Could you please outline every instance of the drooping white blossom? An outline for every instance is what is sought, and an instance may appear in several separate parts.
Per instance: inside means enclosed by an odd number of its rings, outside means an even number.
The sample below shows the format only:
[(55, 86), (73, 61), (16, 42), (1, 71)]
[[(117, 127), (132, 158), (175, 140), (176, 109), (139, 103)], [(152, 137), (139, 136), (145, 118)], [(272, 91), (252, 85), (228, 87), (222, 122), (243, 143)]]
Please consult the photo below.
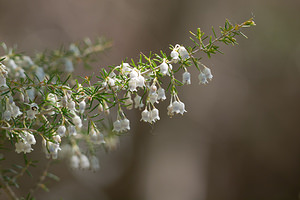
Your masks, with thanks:
[(207, 84), (208, 82), (206, 75), (202, 72), (201, 71), (198, 77), (199, 81), (199, 84)]
[(71, 73), (74, 71), (74, 67), (71, 59), (67, 58), (64, 60), (65, 68), (64, 70), (66, 71), (64, 72)]
[(187, 59), (190, 57), (188, 52), (184, 46), (179, 46), (178, 48), (178, 52), (182, 60), (186, 60)]
[(72, 125), (68, 126), (67, 130), (68, 128), (68, 134), (69, 136), (73, 136), (77, 135), (76, 127)]
[(39, 81), (43, 81), (45, 77), (45, 73), (43, 68), (39, 67), (37, 67), (36, 70), (35, 74), (37, 77)]
[(9, 67), (14, 70), (16, 70), (18, 67), (14, 60), (12, 59), (8, 59), (7, 63), (6, 63), (8, 67)]
[(10, 121), (12, 114), (10, 110), (6, 110), (3, 114), (3, 119), (7, 121)]
[(180, 60), (179, 55), (179, 53), (175, 50), (173, 49), (170, 54), (171, 58), (172, 58), (172, 62), (175, 63), (176, 63)]
[(129, 87), (129, 90), (132, 92), (137, 91), (136, 87), (137, 89), (137, 82), (136, 78), (132, 78), (134, 79), (130, 79), (128, 83)]
[(128, 110), (131, 110), (133, 107), (133, 101), (131, 97), (130, 92), (128, 92), (127, 95), (125, 94), (126, 95), (123, 97), (128, 99), (125, 99), (124, 104)]
[(208, 67), (204, 67), (203, 73), (204, 73), (207, 79), (212, 80), (213, 76), (210, 69)]
[(121, 66), (121, 71), (124, 75), (128, 75), (132, 70), (132, 69), (128, 63), (123, 63)]
[(43, 143), (44, 145), (44, 151), (45, 153), (47, 158), (57, 159), (58, 155), (58, 151), (61, 150), (59, 143), (54, 143), (50, 141), (45, 142)]
[(147, 106), (143, 112), (142, 110), (141, 116), (142, 116), (141, 120), (145, 122), (151, 122), (151, 113), (148, 111)]
[(134, 69), (131, 70), (128, 83), (129, 89), (132, 92), (137, 91), (137, 87), (144, 87), (145, 85), (145, 78), (141, 75), (140, 71), (134, 68)]
[(32, 146), (28, 143), (23, 141), (20, 141), (15, 143), (15, 149), (16, 147), (15, 151), (18, 153), (19, 153), (23, 152), (24, 154), (29, 153), (33, 150), (31, 147)]
[(160, 120), (159, 114), (159, 110), (156, 108), (155, 108), (151, 110), (150, 113), (150, 121), (153, 122), (157, 122), (155, 121)]
[(115, 79), (110, 77), (107, 78), (107, 83), (110, 87), (114, 87), (115, 85)]
[(37, 104), (36, 103), (32, 103), (31, 105), (30, 103), (30, 108), (31, 109), (27, 110), (27, 118), (31, 119), (31, 120), (35, 118), (36, 116), (34, 115), (38, 114), (38, 110), (39, 108)]
[(99, 113), (103, 112), (104, 110), (102, 103), (99, 103), (98, 108)]
[(191, 84), (191, 74), (187, 71), (185, 71), (182, 76), (183, 81), (182, 82), (183, 84), (187, 84), (187, 85)]
[(78, 169), (80, 165), (80, 158), (76, 155), (75, 154), (71, 156), (70, 159), (70, 167), (74, 169)]
[(89, 132), (92, 142), (96, 144), (103, 144), (105, 143), (104, 136), (99, 130), (95, 130), (95, 129), (92, 125), (92, 127)]
[(144, 105), (142, 101), (140, 100), (142, 99), (141, 96), (140, 97), (137, 93), (134, 99), (135, 108), (137, 108), (141, 109)]
[(125, 119), (121, 120), (121, 131), (126, 131), (130, 130), (130, 122), (127, 118), (123, 118)]
[(76, 105), (74, 101), (73, 100), (69, 100), (69, 102), (67, 102), (67, 106), (70, 111), (75, 111), (76, 110), (75, 105)]
[(86, 104), (85, 100), (82, 100), (79, 104), (79, 113), (83, 114), (85, 110), (86, 106)]
[(140, 73), (136, 80), (136, 83), (137, 87), (144, 87), (145, 85), (145, 79)]
[(100, 169), (99, 159), (95, 156), (92, 156), (89, 158), (90, 162), (90, 167), (92, 171), (96, 171)]
[(16, 106), (14, 101), (11, 105), (11, 113), (13, 118), (17, 118), (19, 116), (23, 114), (20, 110), (20, 109), (17, 105)]
[(21, 136), (20, 137), (19, 141), (15, 143), (15, 150), (18, 154), (19, 153), (23, 152), (24, 154), (29, 153), (33, 150), (31, 146), (32, 145), (36, 144), (36, 141), (34, 135), (27, 131), (22, 131), (19, 136)]
[(120, 132), (121, 132), (125, 131), (130, 130), (130, 121), (126, 118), (118, 120), (116, 120), (113, 124), (113, 131)]
[(81, 118), (77, 115), (75, 114), (73, 118), (72, 117), (72, 121), (77, 128), (81, 128), (82, 126), (82, 122)]
[(157, 95), (157, 100), (165, 100), (166, 98), (165, 91), (161, 86), (157, 91), (158, 97)]
[(113, 131), (120, 132), (121, 132), (122, 128), (122, 125), (120, 120), (116, 120), (113, 124)]
[(173, 116), (175, 114), (173, 113), (179, 114), (179, 113), (183, 115), (184, 113), (185, 112), (186, 112), (185, 108), (185, 104), (183, 102), (175, 100), (175, 101), (172, 102), (171, 100), (171, 102), (167, 109), (168, 110), (168, 114), (169, 116)]
[(79, 161), (80, 159), (80, 165), (79, 163), (80, 168), (85, 170), (88, 169), (89, 169), (90, 165), (90, 164), (89, 160), (87, 156), (83, 154), (80, 154)]
[(169, 69), (168, 65), (165, 60), (158, 66), (160, 69), (160, 71), (162, 75), (167, 75), (168, 71), (168, 67)]
[(158, 103), (158, 95), (155, 91), (155, 93), (150, 93), (148, 97), (149, 97), (149, 102), (153, 103), (151, 104)]
[(25, 140), (28, 144), (32, 145), (36, 144), (36, 141), (34, 135), (27, 131), (23, 131), (24, 137), (24, 142)]

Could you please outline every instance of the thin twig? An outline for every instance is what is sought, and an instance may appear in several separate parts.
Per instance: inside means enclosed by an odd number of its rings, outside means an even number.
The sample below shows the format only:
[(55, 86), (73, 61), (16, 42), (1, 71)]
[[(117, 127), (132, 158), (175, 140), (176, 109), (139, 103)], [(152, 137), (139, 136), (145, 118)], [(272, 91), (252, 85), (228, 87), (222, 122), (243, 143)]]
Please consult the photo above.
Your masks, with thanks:
[(34, 187), (31, 189), (30, 190), (31, 195), (32, 195), (39, 189), (46, 178), (48, 173), (48, 171), (52, 162), (52, 159), (50, 158), (47, 163), (44, 170), (43, 171), (40, 177), (38, 182), (36, 183), (35, 187)]
[(1, 187), (7, 195), (11, 200), (17, 200), (19, 199), (16, 195), (15, 193), (11, 188), (4, 180), (2, 175), (0, 175), (0, 185)]

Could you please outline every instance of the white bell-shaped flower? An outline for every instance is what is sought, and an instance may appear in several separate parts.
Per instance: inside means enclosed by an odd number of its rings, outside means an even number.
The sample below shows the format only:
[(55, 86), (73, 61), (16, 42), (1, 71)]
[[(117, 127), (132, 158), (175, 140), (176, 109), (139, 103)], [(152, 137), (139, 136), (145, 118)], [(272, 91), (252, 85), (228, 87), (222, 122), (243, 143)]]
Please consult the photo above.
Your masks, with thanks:
[(128, 63), (123, 63), (121, 67), (121, 72), (125, 75), (131, 74), (129, 73), (133, 70), (132, 69)]
[(19, 117), (18, 116), (23, 114), (20, 110), (20, 108), (14, 104), (16, 103), (14, 101), (11, 105), (11, 107), (12, 113), (11, 113), (13, 118)]
[(144, 105), (142, 101), (140, 100), (142, 99), (141, 96), (140, 97), (137, 93), (134, 99), (135, 108), (137, 108), (141, 109)]
[(102, 103), (99, 102), (98, 109), (98, 110), (100, 113), (104, 111), (104, 109)]
[(142, 116), (141, 120), (145, 122), (151, 122), (151, 115), (149, 111), (147, 109), (146, 107), (144, 111), (142, 111), (141, 116)]
[(213, 76), (210, 69), (208, 67), (204, 67), (203, 73), (204, 73), (207, 79), (212, 80)]
[(137, 89), (137, 78), (131, 78), (128, 82), (129, 90), (132, 92), (137, 91), (136, 87)]
[(16, 143), (15, 142), (15, 147), (16, 147), (15, 151), (18, 153), (19, 153), (23, 152), (24, 154), (29, 153), (33, 150), (31, 147), (31, 145), (29, 143), (21, 141), (20, 141)]
[(25, 136), (24, 140), (29, 144), (32, 145), (36, 144), (36, 141), (34, 135), (26, 131), (24, 131), (24, 136)]
[(136, 80), (136, 83), (137, 87), (144, 87), (145, 85), (145, 79), (140, 73)]
[(88, 159), (86, 155), (82, 154), (80, 156), (80, 168), (83, 169), (89, 169), (90, 165), (89, 159)]
[(30, 103), (30, 108), (31, 109), (27, 110), (27, 118), (32, 119), (34, 119), (36, 114), (38, 114), (38, 110), (39, 108), (37, 104), (36, 103), (32, 103), (31, 105)]
[(168, 65), (165, 61), (165, 59), (159, 66), (161, 74), (164, 75), (166, 75), (168, 72)]
[(172, 104), (172, 111), (170, 112), (178, 114), (179, 113), (183, 115), (184, 113), (185, 112), (186, 112), (185, 108), (185, 104), (183, 102), (179, 101), (174, 101)]
[(187, 84), (187, 85), (191, 84), (191, 74), (187, 71), (183, 73), (182, 78), (183, 76), (183, 82), (182, 80), (183, 84)]
[(75, 154), (71, 156), (70, 161), (70, 167), (74, 169), (78, 169), (80, 164), (80, 158), (76, 155)]
[(53, 104), (56, 104), (57, 102), (57, 96), (55, 94), (51, 93), (50, 92), (47, 96), (46, 100)]
[(95, 156), (91, 156), (89, 160), (90, 160), (90, 166), (91, 170), (96, 171), (100, 169), (99, 159)]
[(58, 127), (57, 131), (56, 131), (58, 135), (62, 137), (65, 136), (66, 131), (66, 127), (62, 125)]
[(156, 85), (154, 84), (153, 83), (150, 87), (150, 93), (156, 93), (157, 89)]
[(103, 144), (105, 143), (104, 136), (99, 130), (95, 130), (94, 126), (93, 128), (92, 126), (89, 132), (92, 142), (96, 144)]
[(115, 85), (115, 79), (110, 77), (107, 78), (107, 83), (109, 86), (114, 87)]
[(156, 108), (155, 108), (151, 110), (150, 117), (151, 122), (157, 122), (155, 121), (160, 120), (159, 114), (159, 110)]
[(6, 63), (8, 67), (9, 67), (14, 70), (16, 70), (18, 67), (14, 60), (13, 59), (9, 59), (7, 63)]
[(180, 113), (181, 115), (185, 114), (183, 113), (188, 111), (185, 110), (185, 104), (183, 102), (179, 101), (180, 109), (179, 107)]
[(180, 105), (178, 101), (174, 101), (172, 104), (172, 112), (174, 113), (178, 113), (176, 114), (180, 113)]
[(155, 91), (155, 93), (150, 93), (149, 96), (149, 102), (153, 103), (151, 104), (158, 103), (158, 95)]
[(75, 126), (71, 125), (69, 126), (68, 127), (68, 134), (69, 136), (73, 136), (77, 135), (77, 132)]
[(107, 105), (106, 101), (103, 102), (104, 106), (104, 112), (107, 116), (108, 115), (110, 114), (110, 110), (108, 104)]
[(79, 111), (82, 115), (84, 112), (86, 107), (86, 103), (85, 100), (82, 100), (79, 104)]
[(130, 122), (127, 118), (123, 118), (125, 119), (121, 120), (121, 131), (125, 131), (130, 130)]
[(55, 142), (57, 143), (61, 143), (61, 139), (60, 135), (55, 135), (52, 137)]
[(176, 63), (180, 60), (179, 55), (179, 54), (174, 48), (170, 54), (171, 58), (172, 58), (172, 62), (175, 63)]
[(43, 81), (45, 77), (45, 73), (43, 68), (39, 67), (37, 67), (36, 70), (35, 74), (37, 77), (39, 81)]
[(70, 100), (67, 104), (68, 109), (71, 111), (75, 111), (75, 105), (76, 105), (74, 101), (72, 100)]
[(208, 83), (206, 75), (202, 72), (201, 71), (198, 77), (199, 81), (199, 84), (207, 84)]
[(165, 100), (166, 98), (165, 91), (161, 86), (157, 91), (158, 97), (157, 95), (157, 100)]
[(113, 131), (120, 132), (122, 131), (122, 125), (120, 120), (116, 120), (113, 124)]
[(182, 60), (188, 59), (190, 57), (189, 54), (184, 46), (180, 46), (178, 49), (178, 52)]
[(58, 151), (62, 149), (60, 148), (59, 144), (48, 141), (47, 144), (48, 142), (48, 147), (50, 155), (52, 158), (53, 159), (57, 159), (58, 155)]
[(10, 121), (12, 114), (10, 110), (6, 110), (3, 114), (3, 119), (7, 121)]
[(72, 73), (74, 71), (74, 67), (71, 59), (67, 58), (63, 61), (65, 61), (64, 65), (65, 63), (65, 70), (64, 68), (65, 72), (70, 73)]
[(132, 79), (137, 78), (139, 74), (138, 73), (137, 69), (133, 69), (130, 73), (130, 78)]
[(72, 121), (77, 128), (81, 128), (82, 126), (82, 120), (81, 119), (78, 115), (74, 114), (76, 115), (72, 118)]
[(128, 99), (125, 99), (124, 104), (128, 110), (131, 110), (133, 107), (133, 102), (130, 94), (128, 91), (127, 95), (123, 96)]
[(173, 106), (172, 101), (167, 108), (167, 113), (171, 118), (174, 114), (173, 109)]

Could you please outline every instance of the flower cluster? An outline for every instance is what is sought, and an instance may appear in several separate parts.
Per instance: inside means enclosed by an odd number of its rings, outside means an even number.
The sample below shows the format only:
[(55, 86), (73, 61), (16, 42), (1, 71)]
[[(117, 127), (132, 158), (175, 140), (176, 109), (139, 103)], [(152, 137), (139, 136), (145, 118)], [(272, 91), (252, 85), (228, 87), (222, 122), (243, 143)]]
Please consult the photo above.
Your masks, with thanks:
[[(17, 153), (29, 153), (33, 150), (32, 146), (36, 143), (35, 137), (42, 137), (43, 150), (47, 158), (57, 159), (60, 154), (69, 161), (72, 168), (91, 169), (99, 169), (99, 162), (95, 155), (95, 147), (99, 145), (107, 149), (113, 149), (117, 146), (119, 136), (129, 131), (131, 122), (126, 115), (126, 110), (137, 109), (141, 111), (140, 121), (152, 124), (161, 119), (157, 104), (169, 98), (171, 102), (165, 111), (171, 117), (177, 114), (183, 115), (186, 111), (184, 102), (180, 100), (177, 87), (192, 84), (192, 74), (194, 70), (190, 68), (194, 65), (198, 71), (199, 84), (206, 84), (213, 79), (212, 70), (199, 61), (202, 59), (195, 54), (203, 52), (209, 56), (217, 51), (216, 42), (231, 43), (232, 37), (239, 34), (239, 29), (247, 26), (252, 21), (248, 21), (238, 25), (225, 27), (221, 35), (214, 40), (210, 40), (207, 45), (204, 44), (205, 38), (199, 28), (196, 34), (191, 33), (199, 42), (194, 41), (195, 47), (187, 47), (178, 44), (170, 47), (170, 53), (151, 54), (147, 56), (141, 53), (140, 58), (137, 62), (133, 61), (130, 63), (126, 61), (117, 66), (110, 66), (106, 69), (102, 69), (96, 77), (82, 77), (82, 81), (74, 79), (71, 74), (80, 60), (85, 65), (92, 53), (103, 50), (107, 43), (98, 43), (94, 45), (87, 39), (83, 48), (78, 45), (72, 44), (68, 50), (53, 51), (50, 55), (38, 54), (32, 58), (28, 56), (17, 54), (13, 50), (3, 46), (7, 55), (0, 61), (0, 108), (2, 112), (2, 117), (0, 121), (0, 130), (6, 132), (5, 137), (13, 142)], [(110, 113), (115, 111), (112, 107), (116, 108), (116, 119), (111, 118)], [(87, 145), (83, 147), (78, 144), (82, 140)], [(96, 78), (96, 82), (92, 83), (92, 78)], [(179, 79), (177, 73), (181, 73)]]

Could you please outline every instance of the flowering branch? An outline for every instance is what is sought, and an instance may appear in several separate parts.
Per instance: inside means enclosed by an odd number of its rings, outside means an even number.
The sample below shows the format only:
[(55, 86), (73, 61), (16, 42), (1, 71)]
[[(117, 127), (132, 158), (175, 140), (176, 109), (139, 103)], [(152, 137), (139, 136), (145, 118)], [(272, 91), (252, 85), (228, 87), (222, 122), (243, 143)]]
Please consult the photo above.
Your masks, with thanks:
[[(99, 145), (107, 149), (114, 149), (118, 142), (118, 137), (130, 130), (130, 120), (126, 118), (125, 110), (136, 108), (141, 109), (141, 121), (153, 124), (160, 119), (159, 110), (155, 107), (159, 102), (167, 99), (167, 92), (170, 96), (170, 103), (166, 110), (170, 118), (177, 113), (182, 115), (186, 112), (185, 105), (179, 98), (177, 87), (191, 84), (191, 75), (188, 69), (194, 64), (199, 72), (199, 84), (206, 84), (213, 79), (212, 70), (199, 61), (203, 58), (195, 54), (203, 52), (210, 58), (212, 54), (222, 53), (216, 43), (237, 44), (235, 37), (239, 35), (245, 36), (240, 29), (256, 25), (252, 18), (240, 24), (234, 25), (227, 20), (224, 27), (220, 27), (220, 36), (217, 37), (213, 28), (213, 36), (206, 36), (199, 28), (196, 33), (191, 33), (194, 46), (188, 48), (181, 45), (170, 46), (171, 53), (168, 55), (161, 51), (159, 55), (151, 53), (147, 56), (141, 52), (138, 62), (131, 59), (131, 63), (123, 62), (118, 66), (109, 66), (105, 69), (102, 69), (97, 76), (81, 77), (81, 83), (70, 75), (79, 62), (88, 67), (93, 53), (100, 52), (110, 47), (111, 43), (101, 39), (94, 44), (87, 38), (82, 46), (71, 44), (68, 50), (62, 49), (46, 53), (39, 53), (33, 58), (15, 53), (15, 49), (10, 49), (3, 45), (6, 55), (0, 62), (0, 109), (3, 113), (0, 127), (0, 140), (9, 140), (14, 144), (16, 153), (29, 153), (33, 150), (32, 145), (36, 144), (35, 136), (39, 135), (42, 139), (44, 151), (48, 159), (57, 159), (59, 150), (62, 158), (68, 158), (71, 168), (76, 168), (98, 170), (99, 162), (95, 154), (95, 147)], [(84, 153), (77, 143), (84, 140), (87, 148)], [(109, 115), (112, 108), (116, 108), (116, 117)], [(176, 76), (179, 71), (183, 71), (181, 81)], [(164, 81), (168, 86), (165, 90), (162, 86)], [(45, 179), (44, 174), (40, 181)]]

